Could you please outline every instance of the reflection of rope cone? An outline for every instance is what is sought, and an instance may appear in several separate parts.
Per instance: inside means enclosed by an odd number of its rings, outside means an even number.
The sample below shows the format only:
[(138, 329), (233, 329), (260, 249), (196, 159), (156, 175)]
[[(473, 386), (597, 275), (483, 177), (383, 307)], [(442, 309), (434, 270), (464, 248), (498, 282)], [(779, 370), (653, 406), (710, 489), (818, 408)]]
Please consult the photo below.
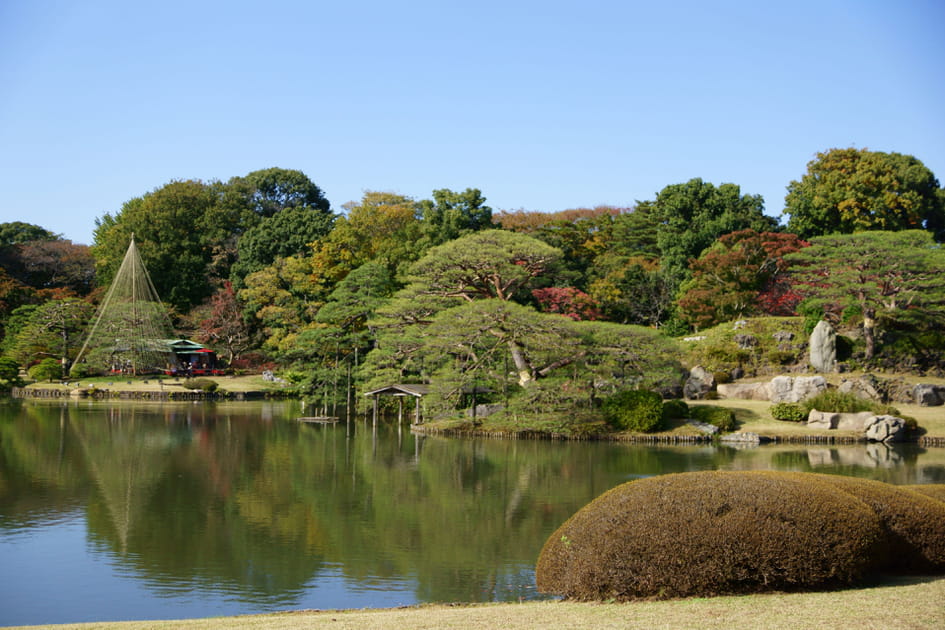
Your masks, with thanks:
[[(122, 418), (120, 409), (113, 409), (114, 416), (107, 422), (97, 422), (85, 425), (70, 418), (69, 423), (78, 437), (93, 477), (101, 493), (118, 538), (119, 550), (122, 555), (127, 553), (128, 539), (137, 515), (142, 512), (153, 487), (163, 474), (167, 459), (164, 444), (159, 441), (150, 440), (138, 430), (124, 431), (123, 422), (133, 423), (134, 418), (126, 420)], [(95, 435), (86, 435), (90, 428)]]
[(97, 311), (90, 331), (74, 362), (76, 366), (84, 359), (96, 368), (107, 367), (114, 371), (126, 371), (133, 374), (164, 369), (173, 359), (173, 353), (166, 343), (174, 337), (169, 315), (160, 300), (138, 251), (133, 235), (121, 265), (103, 301)]

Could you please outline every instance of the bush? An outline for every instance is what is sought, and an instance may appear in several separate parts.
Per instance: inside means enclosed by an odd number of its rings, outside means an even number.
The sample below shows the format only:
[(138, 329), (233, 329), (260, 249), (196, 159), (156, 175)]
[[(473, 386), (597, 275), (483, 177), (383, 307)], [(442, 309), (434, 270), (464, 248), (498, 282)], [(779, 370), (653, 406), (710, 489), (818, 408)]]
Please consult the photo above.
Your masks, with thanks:
[(211, 393), (217, 390), (218, 386), (217, 382), (210, 379), (202, 378), (191, 378), (183, 381), (183, 387), (193, 390), (200, 390), (207, 393)]
[(685, 419), (689, 417), (689, 406), (684, 400), (678, 399), (663, 400), (662, 417), (664, 423), (671, 420), (681, 419)]
[(614, 488), (581, 509), (548, 538), (540, 554), (536, 569), (537, 590), (583, 601), (653, 597), (667, 598), (782, 590), (829, 588), (856, 583), (881, 564), (884, 533), (880, 517), (862, 501), (815, 476), (789, 473), (715, 471), (664, 475), (633, 481)]
[(735, 421), (734, 412), (729, 408), (704, 405), (698, 405), (690, 407), (690, 417), (695, 420), (716, 426), (721, 430), (726, 432), (734, 430), (735, 426)]
[(799, 422), (803, 422), (807, 420), (809, 412), (805, 412), (804, 408), (801, 404), (781, 402), (775, 404), (770, 407), (769, 412), (774, 419), (782, 421)]
[(731, 373), (727, 371), (722, 370), (720, 371), (715, 371), (713, 375), (714, 380), (716, 384), (723, 384), (730, 383), (732, 380)]
[(922, 484), (920, 485), (913, 485), (901, 486), (902, 488), (911, 490), (931, 497), (939, 500), (945, 502), (945, 484)]
[(613, 395), (604, 400), (602, 409), (609, 424), (619, 430), (639, 432), (651, 432), (657, 430), (661, 427), (663, 406), (662, 398), (658, 393), (646, 390), (624, 390)]
[(807, 413), (814, 409), (821, 411), (840, 413), (855, 413), (865, 411), (874, 411), (875, 403), (858, 397), (851, 393), (846, 393), (828, 389), (802, 402), (802, 406)]
[(883, 568), (899, 571), (918, 572), (936, 572), (945, 569), (945, 503), (930, 496), (882, 482), (845, 476), (820, 474), (816, 475), (820, 480), (848, 493), (865, 503), (878, 515), (887, 534), (887, 562)]
[(28, 373), (31, 378), (37, 381), (41, 381), (46, 380), (51, 381), (62, 378), (62, 366), (59, 360), (51, 358), (45, 358), (37, 364), (29, 368)]

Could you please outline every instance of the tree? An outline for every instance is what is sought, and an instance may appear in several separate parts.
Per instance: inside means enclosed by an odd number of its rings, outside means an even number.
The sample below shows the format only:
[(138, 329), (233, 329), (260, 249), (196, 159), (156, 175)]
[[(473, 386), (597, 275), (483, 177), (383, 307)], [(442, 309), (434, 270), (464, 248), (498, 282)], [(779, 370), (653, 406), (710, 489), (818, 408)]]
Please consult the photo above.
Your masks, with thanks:
[(315, 184), (301, 171), (274, 167), (251, 172), (243, 177), (232, 178), (228, 184), (248, 196), (252, 211), (260, 218), (270, 218), (290, 208), (310, 210), (313, 214), (331, 217), (330, 203), (319, 187)]
[(675, 284), (666, 271), (660, 268), (658, 260), (644, 256), (629, 256), (608, 252), (597, 257), (589, 271), (589, 293), (599, 304), (605, 319), (619, 323), (644, 325), (655, 327), (663, 324), (672, 312)]
[(529, 236), (498, 230), (488, 230), (475, 233), (431, 249), (412, 269), (412, 275), (425, 285), (427, 292), (444, 297), (455, 297), (468, 301), (493, 298), (504, 300), (513, 300), (520, 291), (530, 292), (532, 283), (563, 256), (559, 250)]
[(418, 203), (418, 207), (422, 222), (422, 229), (429, 245), (438, 245), (472, 232), (492, 228), (492, 209), (484, 204), (486, 200), (479, 189), (468, 188), (460, 193), (445, 189), (433, 190), (433, 200), (424, 200)]
[(202, 343), (213, 344), (224, 347), (227, 355), (227, 362), (230, 363), (251, 346), (251, 331), (244, 321), (242, 309), (230, 282), (226, 282), (211, 298), (211, 309), (208, 317), (201, 321), (197, 339)]
[(61, 366), (67, 366), (74, 358), (94, 310), (91, 304), (75, 298), (68, 298), (59, 300), (52, 300), (28, 311), (28, 319), (24, 322), (7, 349), (7, 354), (23, 365), (28, 365), (44, 357), (54, 357)]
[(57, 240), (59, 236), (37, 225), (18, 221), (12, 222), (0, 223), (0, 248), (15, 244), (33, 241), (48, 241)]
[[(395, 297), (384, 314), (389, 319), (401, 323), (424, 324), (440, 310), (454, 306), (458, 302), (470, 302), (481, 300), (511, 301), (517, 297), (527, 300), (537, 278), (561, 257), (561, 252), (538, 240), (525, 235), (497, 230), (488, 230), (471, 234), (430, 249), (411, 269), (411, 283)], [(526, 384), (536, 377), (535, 367), (515, 337), (508, 337), (506, 341), (521, 384)], [(431, 308), (417, 319), (418, 306)]]
[(50, 382), (56, 379), (62, 378), (63, 372), (62, 365), (54, 359), (47, 358), (42, 360), (37, 364), (31, 367), (28, 372), (31, 378), (38, 381), (48, 380)]
[(786, 228), (804, 238), (835, 233), (850, 233), (867, 230), (893, 231), (911, 229), (926, 229), (939, 240), (945, 239), (945, 208), (937, 179), (924, 164), (913, 156), (896, 153), (875, 152), (864, 149), (829, 149), (807, 164), (807, 171), (799, 181), (793, 181), (788, 185), (784, 214), (791, 215)]
[(785, 257), (799, 291), (827, 314), (858, 319), (861, 323), (865, 345), (865, 358), (870, 361), (875, 355), (877, 339), (887, 321), (904, 318), (921, 321), (940, 330), (945, 326), (945, 285), (942, 281), (942, 271), (945, 267), (945, 251), (935, 243), (929, 233), (921, 230), (907, 230), (898, 232), (872, 231), (846, 235), (819, 236), (811, 239), (811, 246)]
[(761, 292), (767, 290), (765, 305), (778, 305), (784, 308), (781, 298), (790, 287), (779, 281), (787, 266), (783, 257), (807, 245), (794, 234), (766, 232), (760, 233), (753, 230), (740, 230), (723, 236), (690, 264), (691, 278), (682, 284), (677, 304), (679, 316), (699, 329), (762, 312)]
[(541, 289), (533, 289), (532, 294), (543, 312), (556, 313), (577, 321), (584, 320), (594, 320), (602, 318), (597, 303), (590, 295), (573, 287), (550, 287)]
[(263, 219), (239, 238), (238, 245), (238, 257), (231, 270), (232, 281), (242, 289), (244, 278), (249, 274), (260, 270), (281, 258), (311, 254), (312, 248), (318, 241), (330, 233), (335, 217), (329, 212), (316, 211), (307, 207), (290, 207)]
[(79, 296), (87, 295), (93, 289), (95, 276), (95, 262), (87, 245), (74, 245), (70, 240), (54, 239), (40, 239), (27, 241), (12, 245), (0, 251), (0, 263), (13, 278), (40, 291), (47, 291), (61, 289)]
[(126, 202), (115, 217), (107, 214), (97, 222), (92, 252), (96, 259), (99, 283), (108, 285), (120, 266), (133, 233), (139, 250), (160, 298), (183, 313), (209, 296), (213, 289), (208, 270), (214, 258), (215, 250), (238, 226), (236, 217), (228, 215), (222, 220), (217, 212), (218, 192), (216, 187), (199, 181), (173, 181), (145, 195)]
[(721, 235), (738, 230), (751, 229), (761, 232), (774, 230), (777, 225), (776, 219), (764, 215), (764, 203), (761, 195), (742, 195), (739, 186), (727, 182), (717, 187), (696, 177), (683, 184), (676, 184), (665, 187), (657, 195), (655, 202), (639, 202), (637, 210), (651, 214), (657, 223), (657, 243), (660, 251), (662, 267), (674, 278), (681, 280), (686, 277), (689, 259), (696, 258)]

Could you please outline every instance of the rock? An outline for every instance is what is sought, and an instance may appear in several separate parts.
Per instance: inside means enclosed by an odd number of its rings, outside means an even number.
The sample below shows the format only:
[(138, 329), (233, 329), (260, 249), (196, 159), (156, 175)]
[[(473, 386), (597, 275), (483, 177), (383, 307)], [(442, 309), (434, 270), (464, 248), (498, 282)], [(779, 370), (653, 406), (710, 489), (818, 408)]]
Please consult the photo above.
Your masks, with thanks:
[(904, 438), (906, 430), (906, 425), (903, 419), (887, 415), (874, 416), (866, 428), (865, 433), (867, 439), (876, 442), (891, 442), (900, 441)]
[(837, 414), (838, 418), (835, 428), (839, 430), (862, 432), (869, 426), (875, 416), (872, 412), (867, 411), (855, 413), (841, 413)]
[(686, 342), (691, 342), (700, 341), (706, 339), (706, 336), (702, 335), (700, 336), (694, 336), (684, 337), (682, 340)]
[(739, 432), (724, 435), (719, 438), (721, 442), (732, 444), (761, 444), (759, 443), (770, 441), (768, 438), (763, 438), (756, 433), (752, 432)]
[(704, 398), (705, 394), (712, 390), (715, 384), (714, 378), (713, 374), (707, 371), (701, 366), (696, 366), (690, 371), (690, 375), (683, 387), (683, 393), (685, 398), (690, 399), (700, 399)]
[(809, 412), (807, 423), (808, 427), (828, 430), (835, 429), (839, 420), (839, 414), (831, 412), (824, 412), (814, 409)]
[(484, 404), (484, 403), (475, 405), (475, 410), (471, 409), (466, 409), (465, 413), (469, 417), (484, 418), (503, 410), (506, 406), (501, 403)]
[(827, 389), (827, 381), (823, 376), (802, 377), (777, 376), (769, 383), (770, 399), (771, 403), (784, 402), (799, 402), (816, 395)]
[(810, 336), (809, 342), (810, 348), (810, 365), (818, 372), (824, 373), (833, 372), (836, 367), (836, 334), (831, 325), (822, 319), (816, 326)]
[(861, 399), (877, 401), (878, 402), (886, 402), (885, 388), (884, 384), (881, 380), (874, 376), (869, 374), (865, 374), (854, 380), (844, 380), (837, 389), (842, 393), (851, 393)]
[(945, 403), (945, 387), (938, 386), (930, 384), (916, 384), (913, 389), (913, 397), (915, 404), (922, 406), (939, 406)]
[(758, 339), (752, 335), (742, 334), (736, 334), (733, 339), (740, 349), (750, 349), (758, 344)]
[(719, 384), (717, 387), (717, 392), (721, 398), (731, 398), (749, 400), (770, 400), (771, 395), (770, 391), (769, 384), (764, 382), (757, 382), (755, 383), (737, 383)]
[(773, 334), (773, 338), (781, 344), (789, 342), (794, 339), (794, 333), (787, 331), (779, 331)]
[(717, 426), (710, 424), (694, 420), (687, 420), (686, 422), (703, 433), (709, 435), (713, 435), (717, 434), (721, 430)]
[(733, 329), (736, 330), (743, 328), (747, 325), (747, 320), (742, 319), (744, 320), (738, 320), (734, 322)]

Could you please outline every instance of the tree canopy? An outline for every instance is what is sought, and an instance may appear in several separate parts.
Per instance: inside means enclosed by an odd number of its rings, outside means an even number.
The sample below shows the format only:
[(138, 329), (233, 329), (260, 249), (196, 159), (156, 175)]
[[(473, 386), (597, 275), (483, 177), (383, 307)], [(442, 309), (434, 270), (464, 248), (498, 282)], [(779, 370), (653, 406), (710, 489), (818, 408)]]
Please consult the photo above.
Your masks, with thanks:
[(847, 148), (829, 150), (818, 154), (807, 166), (807, 171), (800, 180), (789, 183), (783, 214), (791, 215), (786, 229), (804, 238), (835, 233), (850, 233), (867, 230), (894, 230), (927, 229), (939, 240), (945, 239), (945, 208), (938, 180), (922, 162), (910, 155)]

